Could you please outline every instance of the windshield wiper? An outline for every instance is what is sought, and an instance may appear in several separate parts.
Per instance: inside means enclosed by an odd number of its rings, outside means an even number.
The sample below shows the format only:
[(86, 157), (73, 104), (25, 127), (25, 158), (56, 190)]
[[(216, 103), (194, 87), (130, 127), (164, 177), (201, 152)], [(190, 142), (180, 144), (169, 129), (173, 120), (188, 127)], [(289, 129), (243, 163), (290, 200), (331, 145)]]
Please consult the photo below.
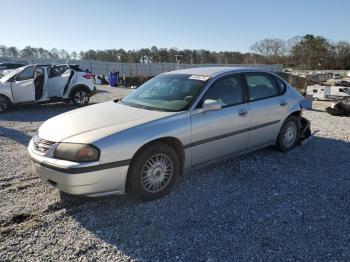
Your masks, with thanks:
[(141, 109), (144, 109), (153, 111), (170, 112), (174, 112), (174, 110), (173, 110), (162, 108), (153, 107), (139, 104), (136, 104), (128, 102), (122, 101), (123, 104), (133, 107)]
[(125, 105), (132, 107), (139, 108), (144, 108), (140, 105), (128, 102), (121, 100), (118, 101), (122, 104)]

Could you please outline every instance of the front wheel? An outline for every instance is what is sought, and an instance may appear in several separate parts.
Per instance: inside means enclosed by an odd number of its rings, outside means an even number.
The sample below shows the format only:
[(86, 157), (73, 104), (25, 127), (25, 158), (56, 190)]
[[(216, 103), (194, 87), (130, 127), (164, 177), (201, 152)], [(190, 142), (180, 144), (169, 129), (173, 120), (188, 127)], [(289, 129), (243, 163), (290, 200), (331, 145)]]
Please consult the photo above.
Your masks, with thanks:
[(90, 99), (90, 94), (84, 89), (80, 88), (75, 90), (74, 90), (72, 94), (72, 101), (74, 105), (80, 106), (84, 106), (88, 104)]
[(3, 113), (7, 111), (10, 107), (11, 103), (9, 99), (5, 96), (4, 95), (0, 95), (0, 113)]
[(300, 139), (300, 122), (298, 118), (294, 116), (289, 116), (285, 121), (282, 126), (279, 135), (277, 139), (277, 147), (280, 151), (285, 152), (286, 152), (294, 148), (299, 141)]
[(180, 172), (180, 163), (177, 155), (173, 148), (163, 143), (158, 143), (149, 146), (136, 155), (131, 164), (128, 176), (128, 189), (131, 194), (138, 199), (143, 200), (153, 200), (164, 196), (170, 192), (175, 183), (177, 177)]

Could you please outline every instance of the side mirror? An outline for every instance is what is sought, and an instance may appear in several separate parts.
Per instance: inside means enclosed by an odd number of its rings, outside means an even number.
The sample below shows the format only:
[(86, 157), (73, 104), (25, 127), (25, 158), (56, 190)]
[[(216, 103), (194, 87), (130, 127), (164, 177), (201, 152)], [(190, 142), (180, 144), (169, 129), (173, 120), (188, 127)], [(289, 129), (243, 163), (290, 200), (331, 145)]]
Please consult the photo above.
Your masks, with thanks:
[(223, 107), (222, 106), (221, 102), (220, 102), (216, 100), (208, 99), (206, 100), (205, 100), (202, 106), (201, 112), (214, 111), (219, 110)]

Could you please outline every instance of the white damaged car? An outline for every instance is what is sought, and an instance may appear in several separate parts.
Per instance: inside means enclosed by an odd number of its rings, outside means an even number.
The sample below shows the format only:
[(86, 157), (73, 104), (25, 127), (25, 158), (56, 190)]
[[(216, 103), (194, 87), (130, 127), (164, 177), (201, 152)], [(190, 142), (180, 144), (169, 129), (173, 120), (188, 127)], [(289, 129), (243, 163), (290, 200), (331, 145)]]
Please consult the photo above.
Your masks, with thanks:
[(54, 101), (71, 101), (76, 105), (81, 106), (88, 105), (90, 98), (90, 96), (96, 93), (96, 88), (93, 81), (95, 75), (82, 71), (74, 65), (63, 64), (65, 65), (30, 65), (21, 67), (6, 75), (0, 79), (0, 113), (7, 111), (12, 104), (36, 103), (40, 103)]

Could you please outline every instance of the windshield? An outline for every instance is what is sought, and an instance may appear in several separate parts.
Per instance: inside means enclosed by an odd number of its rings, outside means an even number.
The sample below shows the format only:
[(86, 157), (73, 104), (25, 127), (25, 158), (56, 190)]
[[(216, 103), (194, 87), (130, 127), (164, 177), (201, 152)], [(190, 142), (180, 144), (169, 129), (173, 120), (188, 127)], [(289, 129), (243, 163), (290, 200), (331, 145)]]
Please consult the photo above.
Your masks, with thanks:
[(23, 66), (23, 67), (18, 68), (12, 71), (4, 76), (0, 79), (0, 82), (4, 83), (8, 81), (11, 78), (17, 74), (25, 68), (27, 66)]
[(188, 105), (190, 105), (196, 96), (198, 95), (208, 78), (208, 77), (188, 75), (173, 74), (157, 76), (143, 84), (139, 88), (129, 95), (122, 99), (121, 103), (131, 106), (144, 108), (152, 110), (169, 111), (181, 111), (186, 109)]

